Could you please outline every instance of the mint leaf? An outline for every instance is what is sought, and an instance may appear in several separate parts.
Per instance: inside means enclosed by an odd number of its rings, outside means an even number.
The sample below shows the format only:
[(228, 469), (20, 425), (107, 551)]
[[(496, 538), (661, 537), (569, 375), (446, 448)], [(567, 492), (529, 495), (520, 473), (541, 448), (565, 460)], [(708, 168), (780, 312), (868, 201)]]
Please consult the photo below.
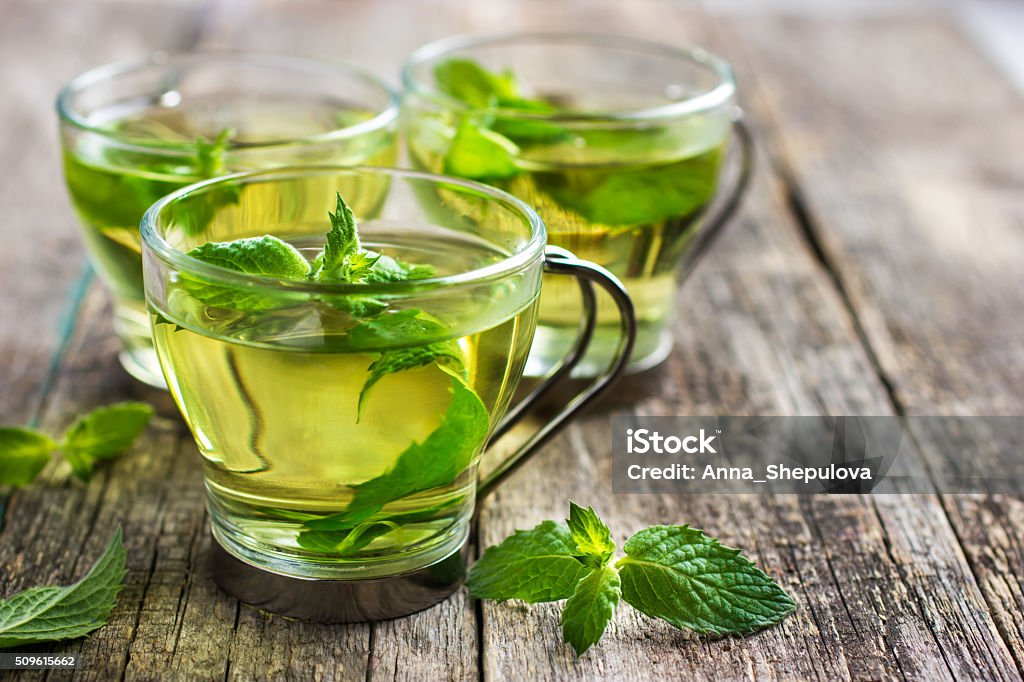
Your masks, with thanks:
[(620, 578), (614, 567), (604, 566), (595, 570), (578, 582), (573, 593), (566, 602), (562, 615), (562, 625), (563, 639), (572, 646), (578, 657), (593, 645), (599, 641), (612, 617), (620, 597)]
[(735, 549), (724, 546), (701, 531), (685, 526), (654, 526), (636, 533), (624, 545), (626, 556), (617, 562), (624, 600), (647, 615), (665, 620), (679, 628), (718, 635), (749, 633), (776, 623), (795, 610), (795, 602), (773, 580)]
[(208, 242), (190, 250), (187, 255), (213, 265), (238, 272), (287, 279), (304, 279), (309, 272), (311, 266), (298, 250), (290, 244), (272, 235), (265, 235), (260, 237), (239, 239), (229, 242)]
[(196, 161), (196, 168), (198, 175), (204, 178), (210, 178), (226, 173), (224, 157), (230, 138), (234, 136), (235, 132), (233, 128), (224, 128), (211, 143), (204, 138), (198, 138), (195, 143), (196, 147), (195, 157)]
[(482, 108), (499, 105), (504, 101), (517, 99), (519, 94), (514, 76), (508, 70), (500, 74), (489, 71), (474, 61), (463, 58), (453, 58), (438, 64), (434, 69), (435, 83), (440, 91), (473, 107)]
[(129, 448), (145, 427), (153, 414), (153, 408), (149, 404), (134, 402), (124, 402), (97, 409), (76, 420), (66, 432), (60, 446), (74, 473), (80, 480), (89, 481), (94, 461), (112, 458)]
[(354, 554), (364, 548), (377, 538), (398, 528), (398, 524), (392, 521), (384, 521), (375, 523), (361, 523), (352, 528), (334, 531), (306, 530), (299, 533), (297, 537), (298, 544), (307, 550), (344, 556)]
[(359, 522), (367, 519), (389, 503), (412, 494), (451, 483), (467, 468), (483, 446), (489, 430), (489, 416), (485, 406), (475, 392), (467, 386), (461, 377), (452, 374), (451, 386), (452, 398), (439, 426), (420, 443), (414, 442), (400, 454), (393, 468), (384, 474), (355, 486), (355, 495), (344, 513), (335, 517), (335, 523), (346, 518)]
[(435, 363), (448, 368), (465, 378), (465, 363), (462, 350), (456, 341), (450, 340), (382, 352), (384, 353), (367, 368), (370, 374), (360, 392), (357, 410), (357, 420), (362, 414), (371, 388), (386, 375)]
[[(208, 242), (190, 250), (187, 255), (210, 264), (237, 272), (293, 280), (305, 279), (311, 269), (308, 261), (290, 244), (270, 234), (259, 237), (241, 239), (229, 242)], [(181, 274), (182, 285), (189, 294), (207, 306), (247, 311), (260, 311), (281, 307), (289, 298), (285, 295), (273, 295), (258, 289), (212, 283), (204, 280), (200, 276)]]
[(50, 437), (34, 429), (18, 427), (0, 427), (0, 485), (23, 486), (33, 481), (43, 469), (58, 446)]
[(502, 602), (511, 599), (518, 599), (531, 603), (554, 601), (568, 598), (572, 595), (577, 584), (591, 569), (581, 563), (575, 555), (577, 548), (569, 530), (564, 526), (553, 521), (545, 521), (530, 530), (518, 531), (498, 545), (488, 548), (469, 572), (466, 585), (474, 597)]
[(433, 266), (425, 264), (412, 264), (380, 253), (374, 262), (372, 267), (365, 277), (366, 283), (384, 283), (404, 281), (414, 279), (420, 279), (436, 275), (436, 270)]
[(444, 173), (474, 180), (488, 179), (493, 180), (507, 179), (517, 175), (522, 171), (515, 162), (519, 149), (517, 145), (503, 135), (476, 124), (467, 117), (460, 124), (444, 159)]
[(32, 588), (0, 601), (0, 648), (4, 648), (81, 637), (106, 624), (126, 574), (126, 556), (119, 527), (106, 551), (83, 579), (68, 587), (42, 587)]
[(360, 255), (360, 244), (354, 215), (339, 193), (336, 193), (336, 211), (328, 213), (332, 226), (326, 237), (327, 241), (322, 256), (318, 261), (319, 268), (309, 276), (320, 281), (346, 283), (358, 282), (372, 264), (366, 266), (364, 258), (354, 265), (351, 259)]
[(596, 567), (602, 566), (607, 563), (614, 553), (616, 546), (612, 539), (610, 530), (594, 511), (592, 507), (584, 508), (570, 501), (570, 513), (567, 525), (580, 552), (588, 558), (590, 564)]

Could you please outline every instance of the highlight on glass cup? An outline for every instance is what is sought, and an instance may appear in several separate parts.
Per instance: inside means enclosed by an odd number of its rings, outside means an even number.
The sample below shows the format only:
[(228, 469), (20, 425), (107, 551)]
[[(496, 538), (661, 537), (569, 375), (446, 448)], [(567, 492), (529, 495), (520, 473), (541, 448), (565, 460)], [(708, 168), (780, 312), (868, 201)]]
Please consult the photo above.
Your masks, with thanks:
[[(162, 388), (163, 380), (153, 351), (143, 297), (139, 221), (148, 207), (167, 193), (200, 180), (242, 170), (315, 163), (394, 165), (397, 149), (397, 99), (381, 80), (354, 67), (294, 57), (225, 53), (192, 53), (175, 55), (157, 54), (143, 61), (112, 64), (86, 72), (70, 82), (61, 92), (57, 101), (66, 181), (93, 267), (114, 297), (115, 327), (122, 343), (121, 362), (129, 373), (147, 383)], [(236, 204), (237, 196), (226, 190), (203, 213), (192, 211), (192, 231), (201, 232), (220, 206)], [(375, 197), (359, 192), (358, 201), (375, 202)]]
[[(447, 38), (412, 53), (403, 70), (405, 132), (412, 165), (418, 169), (480, 181), (505, 190), (533, 206), (548, 226), (549, 242), (608, 269), (624, 283), (636, 306), (640, 332), (629, 371), (638, 372), (662, 362), (672, 349), (671, 328), (677, 286), (737, 208), (749, 177), (751, 143), (735, 106), (736, 85), (728, 62), (700, 48), (683, 49), (632, 38), (574, 33), (517, 33)], [(546, 282), (538, 313), (538, 331), (526, 374), (542, 376), (559, 360), (575, 333), (579, 296), (569, 281)], [(605, 365), (615, 348), (616, 324), (611, 298), (601, 296), (595, 342), (576, 374), (591, 375)], [(722, 175), (734, 126), (740, 142), (736, 187), (724, 193)]]
[[(233, 175), (192, 185), (157, 202), (145, 215), (141, 227), (147, 315), (167, 385), (195, 438), (202, 456), (212, 530), (219, 549), (231, 564), (215, 575), (222, 586), (244, 599), (285, 614), (329, 620), (356, 620), (394, 616), (424, 608), (456, 590), (462, 575), (457, 569), (438, 585), (438, 566), (460, 562), (477, 496), (488, 491), (624, 369), (636, 330), (632, 307), (620, 284), (603, 270), (558, 249), (547, 252), (543, 221), (525, 203), (499, 190), (457, 179), (387, 168), (297, 167)], [(543, 272), (574, 282), (590, 303), (577, 311), (578, 347), (565, 361), (563, 377), (585, 349), (595, 314), (594, 284), (614, 297), (620, 313), (618, 349), (599, 379), (546, 423), (488, 476), (478, 481), (477, 462), (489, 439), (502, 433), (534, 406), (550, 381), (509, 411), (533, 341)], [(307, 595), (288, 603), (272, 602), (288, 590), (252, 579), (253, 572), (276, 579), (353, 582), (363, 591), (332, 607)], [(382, 603), (378, 592), (368, 595), (371, 605), (352, 606), (384, 580), (429, 570), (435, 588), (426, 596)]]

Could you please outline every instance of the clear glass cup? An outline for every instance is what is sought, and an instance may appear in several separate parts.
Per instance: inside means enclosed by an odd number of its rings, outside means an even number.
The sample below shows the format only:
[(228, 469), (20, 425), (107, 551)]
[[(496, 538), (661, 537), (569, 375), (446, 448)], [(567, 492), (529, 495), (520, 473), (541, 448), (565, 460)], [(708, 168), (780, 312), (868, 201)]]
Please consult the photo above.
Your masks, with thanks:
[[(96, 68), (75, 78), (61, 92), (57, 101), (66, 181), (93, 267), (114, 297), (115, 328), (122, 342), (121, 363), (130, 374), (153, 386), (164, 387), (152, 345), (144, 304), (138, 224), (144, 212), (153, 202), (174, 190), (203, 179), (242, 170), (315, 163), (393, 165), (397, 151), (397, 99), (381, 80), (355, 67), (293, 57), (231, 53), (194, 53), (171, 55), (160, 53), (142, 61), (118, 63)], [(225, 192), (219, 205), (209, 204), (209, 215), (193, 215), (198, 230), (218, 210), (235, 202), (235, 196)]]
[[(479, 184), (403, 170), (377, 168), (303, 167), (238, 174), (189, 186), (155, 203), (141, 222), (145, 292), (157, 352), (170, 391), (194, 435), (202, 456), (212, 530), (218, 544), (239, 562), (280, 575), (335, 581), (377, 579), (423, 569), (459, 552), (465, 543), (476, 496), (493, 488), (625, 367), (635, 330), (630, 303), (621, 286), (602, 269), (555, 248), (546, 253), (544, 224), (532, 209), (508, 194)], [(563, 377), (583, 351), (594, 322), (594, 283), (615, 296), (622, 316), (618, 352), (600, 379), (554, 416), (483, 480), (477, 480), (477, 462), (486, 444), (532, 409), (551, 381), (509, 411), (531, 345), (544, 270), (577, 279), (590, 304), (577, 310), (581, 344), (563, 367)], [(337, 191), (353, 206), (363, 246), (380, 254), (435, 268), (426, 279), (374, 284), (327, 284), (243, 274), (198, 261), (186, 252), (203, 244), (271, 234), (293, 244), (312, 261), (323, 245)], [(191, 215), (204, 214), (227, 191), (238, 200), (216, 213), (196, 232)], [(226, 577), (222, 585), (246, 599), (245, 586)], [(308, 612), (280, 605), (275, 610), (304, 617)], [(425, 362), (403, 362), (416, 354), (430, 355)]]
[[(659, 364), (669, 353), (677, 287), (736, 209), (749, 177), (751, 144), (746, 130), (739, 121), (732, 70), (724, 60), (700, 48), (681, 48), (624, 37), (575, 33), (516, 33), (446, 38), (419, 49), (410, 56), (403, 70), (403, 117), (412, 167), (484, 182), (514, 194), (535, 208), (548, 226), (549, 241), (608, 269), (624, 283), (636, 306), (640, 333), (629, 370), (635, 373)], [(568, 281), (553, 281), (545, 285), (534, 349), (527, 367), (527, 375), (543, 376), (560, 358), (575, 332), (578, 293)], [(616, 325), (611, 298), (600, 297), (597, 337), (576, 373), (589, 376), (604, 366), (615, 347)], [(736, 187), (724, 191), (722, 178), (734, 128), (741, 142)], [(485, 68), (490, 76), (465, 67), (467, 60)]]

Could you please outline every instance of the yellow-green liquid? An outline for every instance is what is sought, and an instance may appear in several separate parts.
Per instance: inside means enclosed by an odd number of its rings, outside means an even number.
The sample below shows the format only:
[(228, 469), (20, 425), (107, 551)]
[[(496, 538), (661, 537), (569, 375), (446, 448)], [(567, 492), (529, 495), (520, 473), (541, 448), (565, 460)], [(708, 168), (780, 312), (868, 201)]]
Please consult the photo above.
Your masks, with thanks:
[[(548, 243), (571, 250), (577, 257), (602, 265), (623, 282), (635, 305), (639, 328), (631, 367), (638, 371), (662, 360), (670, 348), (668, 325), (672, 322), (678, 270), (716, 194), (728, 127), (715, 119), (679, 125), (630, 130), (584, 132), (552, 143), (522, 144), (515, 162), (521, 171), (513, 177), (484, 180), (520, 198), (536, 209), (548, 228)], [(543, 374), (562, 357), (576, 336), (582, 310), (578, 284), (568, 277), (547, 276), (544, 281), (535, 346), (527, 372), (532, 375)], [(409, 150), (415, 167), (434, 172), (445, 171), (445, 159), (456, 123), (436, 114), (415, 112), (409, 125)], [(619, 315), (611, 297), (598, 293), (598, 329), (580, 371), (591, 376), (608, 366), (619, 340)]]
[[(380, 130), (362, 137), (314, 146), (287, 142), (331, 131), (372, 117), (372, 113), (335, 101), (285, 101), (236, 95), (214, 98), (197, 98), (177, 106), (114, 107), (93, 113), (94, 124), (112, 132), (109, 137), (67, 129), (63, 136), (65, 178), (93, 267), (115, 298), (115, 323), (123, 345), (122, 361), (138, 378), (158, 386), (162, 381), (149, 335), (143, 294), (139, 224), (144, 212), (161, 197), (185, 186), (209, 177), (196, 155), (196, 139), (213, 140), (225, 129), (233, 130), (228, 149), (220, 156), (216, 174), (302, 163), (392, 165), (396, 154), (394, 131)], [(223, 195), (223, 201), (211, 203), (208, 216), (197, 222), (197, 230), (218, 211), (237, 202), (237, 195)], [(360, 198), (369, 206), (379, 198), (364, 193)]]
[[(485, 436), (505, 411), (524, 367), (535, 324), (536, 299), (527, 299), (515, 309), (483, 300), (446, 318), (444, 309), (430, 309), (431, 319), (443, 320), (448, 330), (443, 337), (362, 347), (349, 336), (355, 322), (347, 315), (317, 301), (250, 317), (199, 305), (183, 290), (169, 293), (167, 310), (152, 311), (154, 340), (173, 395), (193, 433), (202, 453), (213, 529), (219, 540), (235, 553), (279, 571), (313, 577), (355, 578), (395, 574), (421, 567), (450, 554), (464, 542), (474, 501), (477, 457), (486, 442), (458, 442), (473, 449), (471, 461), (440, 484), (393, 499), (356, 525), (355, 532), (374, 535), (369, 543), (352, 543), (351, 529), (317, 533), (310, 530), (310, 522), (345, 513), (356, 498), (359, 485), (389, 475), (410, 446), (427, 443), (450, 415), (454, 393), (483, 406)], [(373, 387), (360, 415), (357, 408), (371, 365), (385, 350), (455, 338), (466, 374), (457, 379), (434, 363), (385, 375)], [(422, 246), (369, 245), (385, 253), (417, 263), (432, 262), (444, 272), (493, 258), (453, 241), (429, 256)], [(424, 454), (424, 480), (454, 453), (454, 441)]]

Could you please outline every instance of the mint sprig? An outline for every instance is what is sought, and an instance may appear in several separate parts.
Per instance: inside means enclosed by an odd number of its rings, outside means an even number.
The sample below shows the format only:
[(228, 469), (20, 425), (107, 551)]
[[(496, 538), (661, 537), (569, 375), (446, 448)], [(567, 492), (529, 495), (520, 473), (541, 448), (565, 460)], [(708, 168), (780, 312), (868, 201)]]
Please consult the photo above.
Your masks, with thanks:
[(30, 588), (0, 601), (0, 649), (82, 637), (106, 624), (126, 574), (126, 556), (119, 527), (104, 553), (85, 577), (75, 584), (64, 587), (53, 586)]
[(37, 430), (27, 427), (0, 427), (0, 485), (17, 486), (28, 485), (37, 477), (55, 452), (61, 451), (77, 477), (84, 482), (89, 482), (96, 463), (114, 458), (128, 449), (145, 428), (153, 414), (153, 408), (148, 404), (136, 402), (123, 402), (99, 408), (78, 418), (65, 432), (60, 442)]
[(648, 616), (663, 619), (676, 627), (714, 636), (751, 633), (777, 623), (795, 610), (795, 602), (776, 582), (739, 552), (688, 526), (656, 525), (635, 533), (624, 545), (625, 556), (613, 563), (615, 547), (610, 531), (591, 508), (583, 508), (570, 501), (570, 514), (566, 525), (547, 520), (529, 531), (518, 531), (498, 545), (487, 549), (468, 574), (467, 586), (474, 597), (499, 601), (518, 598), (528, 602), (567, 600), (562, 616), (563, 638), (580, 656), (601, 638), (621, 598)]

